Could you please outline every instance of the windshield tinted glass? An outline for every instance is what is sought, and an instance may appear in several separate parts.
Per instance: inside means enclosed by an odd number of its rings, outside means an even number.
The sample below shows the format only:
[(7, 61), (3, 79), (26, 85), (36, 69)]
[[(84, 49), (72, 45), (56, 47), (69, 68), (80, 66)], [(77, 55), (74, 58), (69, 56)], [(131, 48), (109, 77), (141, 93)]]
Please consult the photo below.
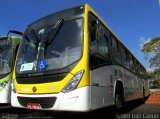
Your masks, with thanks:
[[(83, 20), (81, 19), (74, 19), (70, 20), (64, 21), (62, 25), (54, 30), (54, 31), (55, 32), (51, 32), (53, 30), (53, 26), (49, 26), (39, 30), (35, 31), (38, 35), (39, 36), (41, 41), (38, 43), (36, 43), (35, 37), (31, 34), (30, 33), (26, 35), (25, 39), (24, 37), (21, 45), (20, 51), (17, 62), (17, 66), (16, 69), (17, 73), (29, 73), (45, 71), (60, 69), (70, 65), (71, 64), (75, 62), (81, 57), (82, 53), (82, 34)], [(53, 35), (55, 36), (51, 37), (51, 33), (55, 34)], [(49, 44), (45, 44), (48, 39)], [(26, 39), (26, 38), (29, 39), (29, 43)]]
[(8, 48), (6, 49), (1, 49), (0, 52), (0, 75), (9, 73), (12, 69), (12, 64), (13, 50), (12, 48)]

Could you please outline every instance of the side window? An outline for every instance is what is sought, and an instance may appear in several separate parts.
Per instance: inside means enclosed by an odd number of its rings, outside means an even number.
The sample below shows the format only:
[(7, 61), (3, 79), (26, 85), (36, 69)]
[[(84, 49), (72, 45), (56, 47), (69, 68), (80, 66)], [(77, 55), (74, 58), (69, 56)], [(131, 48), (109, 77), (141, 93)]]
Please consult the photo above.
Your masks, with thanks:
[(126, 50), (125, 49), (126, 55), (126, 63), (125, 63), (127, 68), (130, 69), (130, 56), (128, 51)]
[(97, 53), (98, 48), (97, 39), (98, 35), (97, 34), (98, 26), (96, 22), (95, 18), (92, 18), (89, 22), (89, 37), (90, 51), (91, 56), (92, 55), (96, 55)]
[(106, 35), (105, 37), (105, 28), (101, 22), (92, 14), (90, 12), (89, 17), (89, 45), (90, 53), (89, 51), (90, 55), (90, 67), (91, 69), (98, 66), (106, 64), (110, 63), (109, 62), (109, 61), (105, 59), (110, 56), (107, 55), (109, 54), (108, 51), (108, 39)]
[(123, 44), (119, 44), (119, 49), (121, 56), (121, 61), (123, 66), (125, 67), (126, 65), (126, 55), (125, 48), (121, 45)]
[(122, 65), (127, 68), (129, 69), (129, 55), (127, 50), (124, 46), (120, 45), (119, 46), (119, 47), (121, 54)]
[(99, 35), (97, 43), (98, 41), (98, 54), (104, 57), (108, 57), (108, 38), (104, 35), (104, 31), (103, 27), (99, 25)]
[(144, 68), (142, 68), (142, 71), (144, 75), (146, 73), (146, 69)]
[(139, 70), (141, 75), (143, 74), (143, 68), (140, 64), (139, 66)]
[(134, 65), (133, 58), (131, 54), (129, 55), (130, 59), (129, 61), (130, 69), (131, 70), (133, 71)]
[(115, 36), (111, 36), (111, 46), (113, 49), (114, 47), (116, 51), (118, 49), (118, 45), (116, 40), (117, 39), (113, 37)]
[(98, 23), (97, 25), (96, 20), (93, 20), (89, 22), (89, 24), (90, 30), (89, 28), (90, 32), (90, 42), (93, 42), (97, 40), (98, 36), (97, 32), (98, 30)]
[(120, 64), (121, 64), (121, 60), (120, 55), (118, 43), (117, 39), (113, 36), (111, 34), (111, 46), (110, 51), (111, 59), (119, 63)]
[(141, 66), (137, 60), (136, 61), (136, 73), (139, 74), (140, 74), (141, 69), (140, 65)]
[(98, 32), (98, 21), (96, 17), (91, 13), (89, 13), (89, 42), (91, 43), (96, 41), (98, 37), (97, 30)]
[(136, 73), (137, 73), (137, 63), (136, 59), (132, 57), (133, 59), (133, 66), (132, 71)]

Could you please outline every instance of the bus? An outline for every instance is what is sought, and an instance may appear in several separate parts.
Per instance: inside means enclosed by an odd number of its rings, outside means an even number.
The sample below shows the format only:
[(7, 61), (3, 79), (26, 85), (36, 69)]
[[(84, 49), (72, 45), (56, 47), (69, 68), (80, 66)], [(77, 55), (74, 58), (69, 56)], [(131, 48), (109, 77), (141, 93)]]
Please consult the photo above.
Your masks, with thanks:
[(7, 36), (1, 37), (0, 38), (0, 98), (1, 96), (0, 100), (0, 104), (6, 103), (10, 103), (11, 101), (11, 96), (10, 98), (11, 90), (11, 81), (13, 73), (14, 64), (19, 44), (21, 40), (22, 39), (16, 36), (12, 36), (8, 37), (8, 34)]
[(112, 31), (109, 27), (87, 3), (73, 8), (63, 10), (41, 18), (28, 25), (24, 33), (16, 61), (16, 64), (13, 77), (11, 96), (11, 104), (13, 107), (33, 109), (34, 110), (44, 110), (67, 111), (85, 112), (113, 105), (117, 108), (119, 108), (127, 101), (147, 96), (147, 85), (144, 76), (146, 71), (144, 67), (121, 41)]

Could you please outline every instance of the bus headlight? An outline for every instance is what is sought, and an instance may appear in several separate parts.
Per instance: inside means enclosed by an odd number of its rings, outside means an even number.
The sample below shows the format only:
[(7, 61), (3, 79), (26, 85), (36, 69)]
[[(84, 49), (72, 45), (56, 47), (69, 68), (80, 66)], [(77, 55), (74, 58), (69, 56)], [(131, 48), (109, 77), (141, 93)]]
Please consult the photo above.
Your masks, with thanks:
[(64, 93), (72, 91), (76, 89), (84, 73), (84, 70), (79, 71), (78, 73), (73, 76), (73, 77), (65, 87), (62, 91)]
[(1, 90), (7, 85), (8, 81), (3, 81), (0, 85), (0, 90)]

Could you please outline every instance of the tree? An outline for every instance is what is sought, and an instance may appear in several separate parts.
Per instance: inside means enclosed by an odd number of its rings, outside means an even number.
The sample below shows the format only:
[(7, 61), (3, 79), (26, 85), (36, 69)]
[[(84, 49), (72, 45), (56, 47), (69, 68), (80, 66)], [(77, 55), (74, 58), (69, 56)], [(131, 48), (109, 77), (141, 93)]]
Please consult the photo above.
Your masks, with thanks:
[(146, 72), (145, 77), (147, 79), (153, 79), (155, 75), (154, 72)]
[(157, 86), (159, 86), (160, 85), (158, 80), (156, 80), (152, 82), (152, 85)]
[(150, 61), (150, 66), (153, 67), (151, 66), (156, 67), (160, 67), (160, 37), (157, 37), (152, 39), (148, 42), (147, 42), (144, 44), (142, 49), (140, 50), (146, 55), (146, 59), (151, 53), (152, 56), (149, 61)]
[(155, 79), (159, 79), (160, 81), (160, 68), (156, 68), (154, 71), (154, 73)]
[(144, 44), (142, 49), (140, 50), (145, 54), (145, 58), (151, 58), (149, 59), (150, 65), (150, 67), (154, 67), (154, 71), (149, 73), (149, 71), (147, 74), (148, 78), (153, 77), (151, 78), (158, 79), (160, 80), (160, 37), (155, 37), (157, 38), (154, 38)]

